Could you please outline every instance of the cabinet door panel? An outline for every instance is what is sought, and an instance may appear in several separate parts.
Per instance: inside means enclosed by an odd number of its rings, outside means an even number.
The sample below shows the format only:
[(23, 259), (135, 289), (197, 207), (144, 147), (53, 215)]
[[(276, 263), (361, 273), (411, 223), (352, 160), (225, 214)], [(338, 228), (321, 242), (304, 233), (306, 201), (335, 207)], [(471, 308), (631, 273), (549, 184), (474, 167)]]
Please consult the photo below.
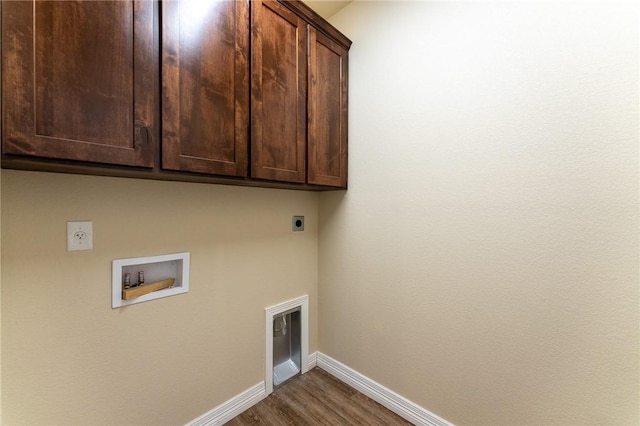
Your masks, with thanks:
[(282, 5), (275, 1), (252, 1), (252, 112), (251, 177), (292, 182), (306, 182), (306, 75), (307, 70), (306, 57), (306, 26), (304, 21)]
[(163, 70), (162, 77), (163, 99), (163, 168), (204, 173), (240, 176), (247, 176), (247, 165), (249, 109), (248, 57), (249, 47), (249, 13), (248, 0), (203, 1), (183, 1), (163, 2)]
[(153, 80), (153, 3), (135, 1), (45, 2), (11, 1), (2, 4), (3, 106), (3, 153), (129, 165), (152, 166), (155, 150), (149, 140), (153, 122), (154, 89)]
[(311, 27), (309, 35), (310, 40), (309, 65), (309, 122), (308, 183), (346, 188), (347, 182), (347, 138), (348, 134), (347, 123), (347, 91), (348, 51)]

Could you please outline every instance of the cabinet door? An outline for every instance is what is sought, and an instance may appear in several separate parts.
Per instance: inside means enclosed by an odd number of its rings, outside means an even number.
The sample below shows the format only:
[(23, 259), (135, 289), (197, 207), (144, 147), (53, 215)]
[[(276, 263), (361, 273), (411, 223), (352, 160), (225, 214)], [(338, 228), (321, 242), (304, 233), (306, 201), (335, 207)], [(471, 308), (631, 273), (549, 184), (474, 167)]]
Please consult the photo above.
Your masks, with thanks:
[(306, 51), (306, 26), (303, 20), (277, 1), (257, 0), (252, 2), (252, 61), (251, 130), (251, 176), (256, 178), (292, 182), (306, 182), (306, 84), (307, 74)]
[(153, 3), (145, 1), (11, 1), (2, 3), (2, 69), (3, 153), (126, 165), (153, 166), (155, 150), (149, 138), (153, 127), (154, 87), (153, 64)]
[(311, 27), (309, 33), (309, 88), (308, 157), (308, 183), (313, 184), (346, 188), (347, 184), (347, 139), (348, 133), (347, 122), (348, 106), (347, 102), (348, 66), (348, 51)]
[(163, 146), (162, 167), (168, 169), (236, 176), (247, 176), (248, 171), (249, 81), (248, 57), (249, 53), (249, 11), (248, 0), (185, 0), (162, 2), (163, 12), (162, 83), (163, 97), (162, 109), (163, 123), (162, 138)]

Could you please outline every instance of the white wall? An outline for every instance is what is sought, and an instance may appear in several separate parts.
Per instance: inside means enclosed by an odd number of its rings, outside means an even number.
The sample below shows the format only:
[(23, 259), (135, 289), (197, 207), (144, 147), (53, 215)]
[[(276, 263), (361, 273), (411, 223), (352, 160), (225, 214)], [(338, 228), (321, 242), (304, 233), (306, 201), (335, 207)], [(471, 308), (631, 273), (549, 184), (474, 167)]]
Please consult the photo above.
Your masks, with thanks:
[(354, 2), (332, 18), (332, 23), (354, 41), (350, 54), (350, 187), (346, 193), (325, 193), (320, 198), (319, 349), (455, 424), (639, 424), (638, 169), (638, 4), (528, 2)]
[[(265, 340), (264, 329), (264, 308), (308, 293), (310, 298), (310, 351), (317, 351), (317, 288), (318, 194), (308, 192), (200, 184), (12, 171), (2, 170), (2, 348), (3, 424), (17, 425), (57, 424), (62, 425), (140, 425), (185, 424), (264, 379)], [(111, 309), (111, 263), (113, 259), (156, 255), (186, 251), (191, 252), (190, 293), (119, 308)], [(93, 251), (66, 252), (66, 224), (70, 220), (93, 220), (94, 247)], [(305, 232), (291, 232), (291, 215), (305, 215)]]

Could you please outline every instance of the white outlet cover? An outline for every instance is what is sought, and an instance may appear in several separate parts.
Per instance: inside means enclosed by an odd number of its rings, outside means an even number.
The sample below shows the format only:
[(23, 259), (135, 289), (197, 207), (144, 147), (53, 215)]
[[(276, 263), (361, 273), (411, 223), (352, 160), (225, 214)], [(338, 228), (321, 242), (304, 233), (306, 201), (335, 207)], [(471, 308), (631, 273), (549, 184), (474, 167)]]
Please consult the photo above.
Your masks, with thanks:
[(93, 230), (92, 221), (71, 221), (67, 223), (67, 251), (89, 250), (93, 249)]

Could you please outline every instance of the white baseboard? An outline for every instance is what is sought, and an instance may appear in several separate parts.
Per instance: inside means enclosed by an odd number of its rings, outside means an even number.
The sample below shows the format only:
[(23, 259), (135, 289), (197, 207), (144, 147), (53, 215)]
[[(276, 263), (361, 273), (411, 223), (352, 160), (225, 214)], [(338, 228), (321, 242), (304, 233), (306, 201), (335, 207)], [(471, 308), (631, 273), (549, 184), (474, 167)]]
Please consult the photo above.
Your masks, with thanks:
[[(223, 403), (196, 419), (190, 422), (185, 426), (213, 426), (220, 425), (232, 419), (246, 410), (259, 402), (267, 396), (266, 391), (265, 382), (263, 381)], [(317, 363), (317, 352), (308, 355), (307, 362), (307, 371), (316, 367)]]
[(248, 389), (216, 407), (203, 415), (189, 422), (186, 426), (214, 426), (221, 425), (235, 417), (259, 402), (266, 397), (265, 382), (263, 381)]
[(307, 371), (308, 371), (316, 367), (317, 365), (317, 358), (318, 352), (315, 352), (308, 355), (308, 366)]
[[(454, 426), (454, 425), (412, 402), (334, 359), (319, 352), (315, 352), (307, 356), (308, 371), (317, 366), (374, 400), (405, 419), (419, 426)], [(263, 381), (230, 399), (189, 423), (185, 426), (217, 426), (227, 422), (259, 402), (267, 396), (265, 382)]]
[(405, 419), (417, 425), (432, 426), (453, 426), (453, 424), (441, 418), (374, 381), (332, 358), (319, 352), (317, 354), (317, 366), (374, 400)]

